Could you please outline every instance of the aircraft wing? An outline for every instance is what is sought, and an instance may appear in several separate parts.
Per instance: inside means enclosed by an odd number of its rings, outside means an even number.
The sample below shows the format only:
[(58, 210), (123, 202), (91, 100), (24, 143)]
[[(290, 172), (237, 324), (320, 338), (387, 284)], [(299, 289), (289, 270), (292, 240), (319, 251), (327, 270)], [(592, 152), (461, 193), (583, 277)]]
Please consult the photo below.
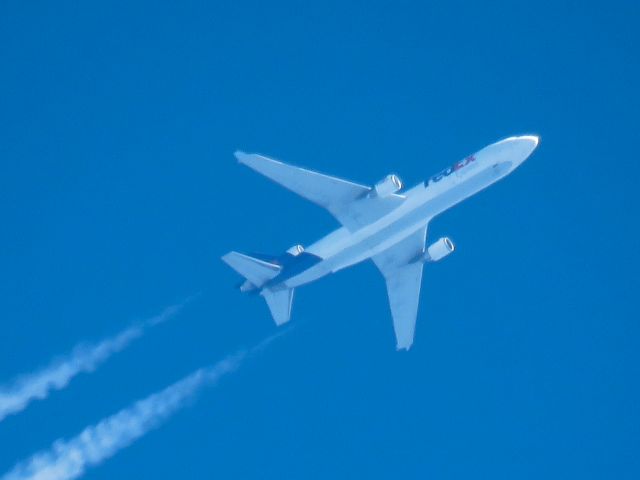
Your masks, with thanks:
[(352, 231), (376, 220), (398, 207), (404, 200), (404, 196), (393, 194), (383, 198), (368, 195), (372, 188), (345, 180), (289, 165), (273, 159), (257, 154), (248, 154), (237, 150), (235, 155), (239, 162), (245, 165), (299, 195), (326, 209), (343, 225)]
[(424, 252), (427, 230), (426, 226), (404, 240), (385, 251), (373, 257), (373, 261), (385, 278), (398, 349), (409, 349), (413, 342), (420, 294), (423, 266), (423, 262), (416, 259)]

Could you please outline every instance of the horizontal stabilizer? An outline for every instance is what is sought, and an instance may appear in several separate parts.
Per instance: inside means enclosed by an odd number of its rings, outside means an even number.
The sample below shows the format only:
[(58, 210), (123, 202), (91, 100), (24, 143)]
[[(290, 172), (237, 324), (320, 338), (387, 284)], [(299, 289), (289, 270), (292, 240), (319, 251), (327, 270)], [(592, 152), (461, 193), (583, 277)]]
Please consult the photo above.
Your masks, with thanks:
[(290, 317), (294, 291), (294, 289), (285, 289), (275, 290), (265, 289), (261, 294), (265, 299), (275, 322), (279, 326), (289, 321)]
[(273, 278), (282, 270), (280, 266), (246, 255), (232, 251), (223, 256), (222, 260), (256, 287), (260, 287)]

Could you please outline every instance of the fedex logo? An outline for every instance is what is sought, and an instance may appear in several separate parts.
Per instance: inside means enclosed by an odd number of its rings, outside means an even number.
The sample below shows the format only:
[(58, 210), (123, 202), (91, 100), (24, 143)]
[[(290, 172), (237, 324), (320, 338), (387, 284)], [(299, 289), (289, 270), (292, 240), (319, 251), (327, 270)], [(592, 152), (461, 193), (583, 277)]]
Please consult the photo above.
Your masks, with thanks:
[(433, 176), (428, 180), (427, 184), (434, 183), (438, 182), (444, 178), (461, 169), (471, 163), (475, 161), (476, 159), (472, 154), (464, 159), (456, 163), (444, 170)]

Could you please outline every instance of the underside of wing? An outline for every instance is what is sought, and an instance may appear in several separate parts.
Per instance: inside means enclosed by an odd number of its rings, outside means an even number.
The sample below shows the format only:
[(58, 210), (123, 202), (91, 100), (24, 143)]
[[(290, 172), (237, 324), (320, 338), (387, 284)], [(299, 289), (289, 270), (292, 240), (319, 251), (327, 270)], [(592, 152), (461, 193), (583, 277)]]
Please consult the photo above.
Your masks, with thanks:
[(381, 198), (371, 194), (373, 188), (352, 182), (294, 166), (257, 154), (249, 154), (239, 151), (234, 154), (239, 162), (245, 165), (299, 195), (326, 209), (343, 225), (352, 231), (383, 216), (399, 206), (405, 200), (403, 196), (394, 194)]
[(421, 288), (423, 263), (419, 258), (424, 250), (427, 228), (424, 227), (396, 245), (378, 255), (374, 256), (372, 259), (385, 278), (398, 349), (409, 349), (413, 342)]

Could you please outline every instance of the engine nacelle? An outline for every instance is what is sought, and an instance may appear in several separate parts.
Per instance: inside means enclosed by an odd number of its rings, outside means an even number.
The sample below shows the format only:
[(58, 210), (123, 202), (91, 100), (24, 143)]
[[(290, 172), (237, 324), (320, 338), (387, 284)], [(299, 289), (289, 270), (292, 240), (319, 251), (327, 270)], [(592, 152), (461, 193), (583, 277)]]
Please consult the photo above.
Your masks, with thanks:
[(289, 248), (286, 252), (290, 254), (290, 255), (297, 256), (304, 252), (304, 248), (303, 246), (298, 244), (299, 245), (295, 245)]
[(376, 196), (383, 198), (388, 196), (398, 191), (403, 188), (403, 184), (399, 177), (394, 174), (388, 175), (382, 180), (376, 184), (374, 188)]
[(430, 262), (435, 262), (440, 260), (452, 253), (455, 249), (455, 246), (449, 237), (443, 237), (438, 240), (429, 246), (426, 251), (424, 256), (424, 260)]

